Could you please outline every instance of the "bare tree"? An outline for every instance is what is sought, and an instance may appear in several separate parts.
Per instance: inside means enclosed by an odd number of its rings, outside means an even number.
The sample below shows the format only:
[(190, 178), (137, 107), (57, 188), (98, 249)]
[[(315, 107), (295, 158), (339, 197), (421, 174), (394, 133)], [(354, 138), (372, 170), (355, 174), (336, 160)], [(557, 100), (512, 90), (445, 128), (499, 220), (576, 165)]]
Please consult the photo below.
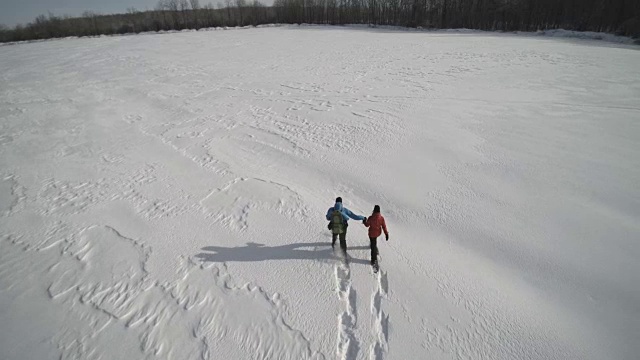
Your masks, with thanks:
[(173, 29), (180, 29), (178, 8), (179, 8), (178, 0), (165, 0), (165, 7), (171, 14), (173, 26)]
[(231, 25), (231, 16), (232, 0), (225, 0), (226, 8), (228, 16), (228, 18), (227, 16), (229, 23), (226, 25)]
[(254, 26), (260, 24), (262, 24), (262, 10), (264, 7), (263, 3), (262, 5), (258, 0), (253, 0), (253, 2), (251, 5), (251, 18), (252, 16), (251, 22)]
[(244, 25), (243, 14), (243, 10), (246, 6), (246, 0), (235, 0), (236, 6), (237, 6), (240, 20), (239, 21), (239, 25), (242, 26)]
[(218, 0), (217, 5), (218, 12), (222, 14), (222, 24), (225, 25), (227, 24), (228, 18), (225, 17), (224, 4), (221, 2), (223, 1), (219, 1)]
[(199, 0), (189, 0), (189, 2), (191, 6), (193, 17), (193, 23), (195, 28), (197, 29), (200, 27), (199, 24), (198, 13), (200, 9), (200, 5)]
[(159, 0), (159, 1), (155, 8), (156, 13), (160, 13), (161, 18), (162, 19), (158, 21), (162, 24), (159, 26), (157, 26), (161, 29), (166, 29), (167, 27), (168, 22), (167, 13), (168, 5), (167, 5), (165, 0)]
[(188, 28), (187, 18), (186, 13), (189, 7), (189, 3), (188, 0), (178, 0), (178, 3), (181, 16), (182, 23), (184, 28)]

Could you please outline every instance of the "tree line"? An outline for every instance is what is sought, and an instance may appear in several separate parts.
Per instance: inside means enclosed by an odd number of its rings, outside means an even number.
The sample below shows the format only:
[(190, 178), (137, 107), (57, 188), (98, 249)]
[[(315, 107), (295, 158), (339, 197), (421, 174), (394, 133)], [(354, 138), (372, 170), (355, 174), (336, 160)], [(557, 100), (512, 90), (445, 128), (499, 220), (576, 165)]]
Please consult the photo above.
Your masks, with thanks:
[(464, 28), (486, 30), (517, 31), (531, 31), (562, 28), (569, 30), (606, 32), (635, 37), (640, 37), (640, 0), (275, 0), (273, 6), (265, 6), (257, 0), (225, 0), (214, 6), (210, 3), (202, 7), (198, 0), (160, 0), (153, 10), (141, 11), (131, 8), (124, 14), (102, 15), (86, 11), (81, 17), (60, 17), (52, 14), (39, 16), (31, 23), (10, 28), (0, 25), (0, 42), (4, 42), (74, 36), (88, 36), (205, 28), (210, 27), (258, 25), (272, 23), (349, 24), (390, 25), (429, 28)]
[(257, 25), (276, 22), (273, 8), (264, 5), (257, 0), (250, 2), (246, 0), (226, 0), (218, 3), (216, 7), (210, 3), (201, 7), (199, 0), (160, 0), (153, 10), (139, 11), (134, 8), (129, 8), (126, 13), (103, 15), (91, 12), (85, 12), (80, 17), (58, 16), (51, 14), (38, 16), (34, 21), (26, 25), (18, 25), (12, 29), (5, 26), (0, 25), (0, 42), (6, 42), (41, 39), (58, 38), (73, 36), (91, 36), (136, 33), (154, 31), (163, 31), (193, 29), (216, 27)]
[(640, 36), (640, 1), (636, 0), (275, 0), (274, 7), (285, 23), (296, 22), (342, 24), (351, 23), (433, 28), (465, 28), (485, 30), (522, 31), (530, 31), (561, 28), (569, 30), (607, 32), (630, 36)]

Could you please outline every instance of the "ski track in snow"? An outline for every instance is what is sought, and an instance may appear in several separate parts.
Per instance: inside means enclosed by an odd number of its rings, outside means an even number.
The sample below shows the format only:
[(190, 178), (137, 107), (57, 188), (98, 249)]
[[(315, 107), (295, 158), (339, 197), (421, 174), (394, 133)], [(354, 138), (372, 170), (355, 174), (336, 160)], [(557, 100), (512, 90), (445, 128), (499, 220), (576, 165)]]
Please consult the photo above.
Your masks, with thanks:
[[(76, 359), (414, 359), (631, 359), (637, 352), (638, 256), (638, 132), (639, 52), (620, 46), (565, 42), (548, 39), (471, 34), (460, 35), (301, 27), (230, 32), (192, 33), (69, 40), (0, 47), (0, 315), (0, 357), (10, 359), (43, 358)], [(393, 290), (384, 269), (371, 279), (365, 230), (354, 224), (349, 229), (349, 264), (335, 259), (325, 237), (315, 244), (311, 239), (326, 226), (323, 215), (338, 194), (354, 212), (367, 215), (374, 203), (382, 205), (393, 239), (380, 245), (387, 269), (393, 269)]]

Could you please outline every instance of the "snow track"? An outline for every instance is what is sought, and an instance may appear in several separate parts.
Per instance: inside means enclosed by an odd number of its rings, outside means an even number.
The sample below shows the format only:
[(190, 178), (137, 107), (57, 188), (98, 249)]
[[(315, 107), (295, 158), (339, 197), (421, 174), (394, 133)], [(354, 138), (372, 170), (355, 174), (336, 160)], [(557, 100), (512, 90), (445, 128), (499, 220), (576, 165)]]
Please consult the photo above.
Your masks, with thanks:
[[(451, 359), (635, 359), (638, 355), (640, 259), (639, 144), (640, 53), (637, 49), (598, 42), (478, 33), (432, 33), (327, 27), (288, 27), (224, 32), (200, 32), (53, 41), (0, 47), (0, 272), (0, 359), (336, 359), (340, 360)], [(377, 277), (371, 274), (366, 228), (354, 221), (348, 229), (349, 264), (335, 260), (323, 216), (337, 195), (357, 214), (367, 215), (379, 203), (391, 231), (391, 240), (378, 242), (385, 261)]]
[[(340, 301), (344, 303), (344, 310), (338, 317), (337, 357), (342, 360), (349, 360), (365, 358), (373, 360), (382, 360), (388, 348), (389, 326), (389, 317), (382, 309), (382, 303), (388, 292), (388, 277), (386, 272), (382, 270), (375, 276), (375, 288), (371, 295), (371, 325), (369, 330), (359, 324), (357, 306), (358, 301), (357, 294), (351, 279), (351, 265), (342, 259), (336, 261), (334, 268), (336, 283), (336, 292)], [(366, 348), (365, 344), (368, 339), (373, 340), (367, 358), (365, 352)], [(359, 333), (364, 339), (358, 338)], [(371, 334), (366, 334), (367, 330)], [(368, 284), (359, 284), (365, 286)]]
[(337, 287), (337, 291), (339, 299), (344, 302), (345, 309), (338, 317), (338, 332), (337, 355), (340, 360), (356, 359), (360, 350), (360, 344), (355, 335), (355, 330), (357, 326), (356, 303), (357, 303), (356, 292), (351, 283), (350, 272), (350, 265), (342, 259), (335, 266), (335, 272)]
[(371, 348), (370, 357), (371, 360), (382, 360), (383, 358), (384, 352), (388, 351), (389, 323), (389, 317), (382, 309), (382, 302), (388, 292), (388, 279), (387, 274), (384, 270), (380, 270), (377, 275), (377, 288), (373, 294), (371, 301), (371, 312), (374, 318), (374, 328), (376, 340)]

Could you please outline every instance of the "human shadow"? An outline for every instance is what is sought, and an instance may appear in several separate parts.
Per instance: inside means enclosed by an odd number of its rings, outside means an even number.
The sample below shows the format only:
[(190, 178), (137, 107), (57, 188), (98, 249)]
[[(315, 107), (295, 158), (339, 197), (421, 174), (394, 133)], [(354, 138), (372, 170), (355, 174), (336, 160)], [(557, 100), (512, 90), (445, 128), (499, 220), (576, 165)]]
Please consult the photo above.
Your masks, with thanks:
[[(277, 246), (266, 246), (263, 244), (253, 242), (249, 242), (246, 246), (233, 247), (213, 246), (207, 246), (202, 248), (203, 252), (194, 256), (196, 258), (208, 262), (254, 262), (272, 260), (309, 260), (320, 261), (332, 259), (339, 259), (339, 249), (337, 245), (335, 252), (327, 242), (317, 242), (309, 243), (305, 242), (289, 244)], [(364, 264), (368, 265), (370, 261), (353, 257), (349, 250), (356, 250), (369, 249), (369, 246), (356, 246), (347, 248), (350, 263)]]

